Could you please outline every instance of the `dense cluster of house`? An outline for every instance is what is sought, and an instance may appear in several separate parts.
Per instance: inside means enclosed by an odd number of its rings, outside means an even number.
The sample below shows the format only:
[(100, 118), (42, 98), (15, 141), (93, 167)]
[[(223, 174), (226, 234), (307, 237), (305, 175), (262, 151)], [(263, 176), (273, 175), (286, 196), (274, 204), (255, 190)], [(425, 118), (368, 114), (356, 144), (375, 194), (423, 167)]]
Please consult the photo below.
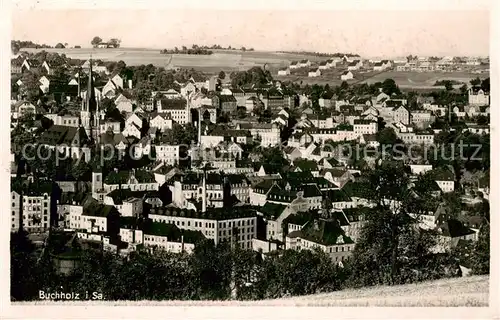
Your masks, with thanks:
[[(403, 96), (390, 96), (381, 91), (377, 95), (340, 98), (326, 91), (320, 98), (319, 106), (333, 110), (329, 116), (320, 115), (310, 108), (302, 109), (300, 119), (292, 119), (291, 110), (311, 99), (304, 94), (293, 96), (284, 93), (278, 80), (264, 86), (222, 87), (217, 93), (214, 79), (191, 78), (187, 83), (177, 83), (181, 90), (169, 89), (152, 93), (151, 102), (140, 104), (125, 90), (133, 86), (132, 81), (117, 74), (108, 74), (100, 85), (94, 80), (94, 73), (99, 66), (89, 59), (64, 87), (63, 97), (69, 101), (78, 97), (82, 100), (79, 114), (66, 114), (46, 112), (21, 97), (14, 97), (11, 112), (14, 121), (28, 114), (39, 115), (54, 122), (37, 137), (40, 145), (66, 152), (76, 159), (90, 161), (93, 151), (86, 142), (93, 141), (98, 147), (110, 146), (119, 152), (131, 152), (137, 157), (155, 154), (154, 164), (132, 170), (103, 172), (101, 165), (93, 167), (91, 181), (34, 181), (29, 173), (19, 171), (18, 155), (12, 155), (12, 178), (25, 180), (26, 189), (12, 188), (12, 232), (22, 227), (29, 232), (44, 232), (53, 227), (75, 232), (79, 239), (100, 242), (105, 249), (126, 255), (140, 247), (157, 248), (173, 252), (191, 252), (199, 241), (210, 238), (216, 244), (224, 242), (265, 253), (276, 250), (321, 248), (334, 260), (340, 262), (349, 258), (361, 230), (375, 203), (363, 193), (361, 175), (364, 167), (352, 164), (340, 151), (330, 148), (331, 142), (341, 142), (377, 148), (380, 143), (377, 138), (381, 119), (407, 144), (434, 144), (435, 135), (441, 130), (428, 128), (446, 109), (427, 99), (418, 99), (419, 108), (410, 110)], [(449, 220), (438, 205), (435, 210), (420, 218), (422, 226), (439, 230), (445, 245), (450, 246), (459, 239), (475, 239), (478, 228), (467, 221)], [(293, 164), (286, 174), (274, 172), (265, 163), (257, 165), (260, 154), (259, 149), (246, 156), (245, 147), (257, 143), (263, 148), (286, 144), (281, 153)], [(186, 151), (192, 161), (188, 168), (180, 169), (178, 165), (183, 155), (182, 147), (161, 134), (173, 128), (174, 124), (197, 126), (197, 139)], [(407, 164), (414, 176), (431, 171), (436, 194), (452, 192), (458, 182), (452, 172), (439, 170), (426, 163)], [(469, 91), (468, 115), (489, 114), (489, 93), (473, 87)], [(217, 123), (219, 113), (233, 113), (241, 108), (250, 116), (227, 124)], [(251, 115), (258, 104), (274, 115), (270, 123), (260, 123)], [(51, 94), (50, 65), (44, 63), (49, 75), (40, 78), (40, 88), (44, 94)], [(100, 106), (105, 97), (113, 101), (120, 113), (109, 116)], [(470, 124), (467, 129), (478, 134), (489, 134), (489, 125)], [(20, 73), (37, 66), (27, 58), (19, 68), (11, 71)], [(489, 193), (488, 182), (484, 182), (477, 188), (487, 197)], [(317, 69), (334, 67), (336, 62), (328, 60)], [(291, 129), (291, 135), (283, 141), (284, 129)], [(376, 159), (365, 158), (365, 164), (371, 167)], [(386, 68), (391, 62), (383, 60), (377, 67)], [(310, 61), (299, 61), (297, 65), (309, 67)], [(361, 60), (354, 60), (348, 64), (357, 67)]]
[[(382, 72), (388, 70), (415, 72), (442, 71), (456, 71), (473, 68), (485, 64), (489, 64), (489, 58), (484, 59), (477, 57), (466, 57), (462, 58), (456, 57), (444, 57), (440, 58), (430, 57), (414, 57), (397, 60), (389, 60), (385, 59), (379, 60), (367, 59), (363, 59), (359, 57), (351, 57), (346, 56), (332, 58), (322, 61), (311, 61), (307, 59), (296, 61), (292, 61), (289, 65), (278, 70), (278, 76), (285, 76), (294, 75), (306, 69), (305, 75), (312, 78), (319, 77), (328, 73), (328, 75), (336, 75), (328, 72), (329, 69), (341, 71), (340, 76), (340, 80), (345, 81), (352, 80), (356, 78), (355, 72)], [(488, 72), (489, 69), (479, 70), (476, 72)]]
[(469, 68), (481, 65), (482, 64), (489, 64), (489, 58), (484, 59), (477, 57), (467, 57), (463, 58), (457, 57), (447, 56), (442, 58), (422, 57), (414, 57), (406, 62), (399, 64), (395, 66), (396, 71), (415, 71), (419, 72), (440, 71), (448, 72), (461, 70), (464, 68)]

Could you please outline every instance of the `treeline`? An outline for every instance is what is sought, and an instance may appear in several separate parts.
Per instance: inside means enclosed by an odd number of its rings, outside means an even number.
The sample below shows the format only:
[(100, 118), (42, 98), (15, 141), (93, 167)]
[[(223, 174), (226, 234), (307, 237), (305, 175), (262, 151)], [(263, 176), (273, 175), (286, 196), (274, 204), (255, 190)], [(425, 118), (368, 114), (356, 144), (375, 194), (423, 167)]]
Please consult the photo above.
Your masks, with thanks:
[(339, 57), (341, 58), (345, 56), (348, 57), (361, 57), (357, 54), (349, 53), (324, 53), (320, 52), (304, 51), (277, 51), (280, 53), (295, 54), (308, 55), (322, 57)]
[(31, 41), (11, 40), (11, 47), (13, 54), (17, 54), (21, 48), (33, 48), (37, 49), (44, 48), (52, 48), (52, 46), (45, 44), (38, 44)]
[(439, 80), (435, 82), (434, 86), (446, 86), (451, 84), (452, 85), (458, 85), (462, 84), (462, 82), (455, 80)]
[(164, 49), (159, 52), (162, 54), (179, 54), (198, 55), (212, 55), (213, 51), (205, 49), (199, 48), (193, 48), (189, 49), (184, 46), (179, 50), (176, 46), (173, 50), (171, 49)]
[(222, 50), (233, 50), (250, 51), (254, 51), (254, 48), (248, 48), (244, 47), (244, 46), (238, 49), (238, 48), (230, 46), (226, 47), (223, 47), (217, 44), (216, 45), (208, 46), (198, 46), (203, 49)]

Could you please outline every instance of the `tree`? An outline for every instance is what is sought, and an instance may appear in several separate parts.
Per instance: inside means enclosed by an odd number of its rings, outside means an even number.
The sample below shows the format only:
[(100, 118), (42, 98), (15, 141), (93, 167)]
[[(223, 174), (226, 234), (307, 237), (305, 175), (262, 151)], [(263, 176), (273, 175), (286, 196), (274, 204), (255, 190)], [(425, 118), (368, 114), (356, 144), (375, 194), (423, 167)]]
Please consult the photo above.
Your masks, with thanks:
[(116, 38), (112, 38), (111, 40), (110, 38), (109, 44), (113, 46), (115, 48), (119, 48), (120, 46), (121, 40)]
[(450, 80), (446, 80), (448, 81), (444, 81), (446, 82), (444, 83), (446, 91), (450, 91), (453, 90), (453, 85), (451, 81)]
[(485, 91), (489, 92), (490, 90), (490, 79), (489, 77), (485, 79), (481, 82), (481, 88)]
[(401, 94), (401, 92), (395, 81), (392, 79), (386, 79), (382, 84), (382, 91), (388, 95), (390, 96), (394, 94)]
[(23, 84), (21, 88), (22, 93), (29, 102), (35, 103), (39, 98), (41, 94), (41, 91), (39, 86), (39, 82), (36, 75), (32, 72), (28, 72), (23, 74), (22, 80)]
[(96, 36), (92, 39), (91, 44), (94, 47), (96, 47), (103, 42), (102, 38), (101, 38), (97, 36)]
[(377, 140), (382, 146), (387, 145), (391, 145), (391, 146), (397, 143), (398, 139), (396, 134), (393, 128), (391, 128), (387, 127), (377, 132)]
[(477, 86), (481, 85), (481, 81), (478, 76), (477, 78), (470, 80), (470, 84), (473, 86)]
[(65, 46), (61, 43), (57, 43), (59, 44), (56, 44), (55, 48), (60, 49), (65, 48)]
[(471, 270), (473, 274), (481, 275), (484, 274), (489, 274), (490, 256), (490, 229), (488, 221), (480, 229), (478, 237), (478, 241), (475, 243), (471, 259)]
[(15, 41), (11, 41), (11, 50), (14, 55), (17, 55), (20, 49), (20, 47), (19, 43)]
[(219, 73), (218, 78), (222, 80), (225, 79), (226, 75), (224, 71), (221, 70)]
[[(370, 198), (377, 204), (371, 212), (366, 224), (362, 230), (361, 237), (357, 243), (351, 260), (352, 272), (350, 281), (354, 286), (406, 283), (414, 271), (425, 266), (424, 261), (429, 261), (433, 242), (431, 237), (414, 226), (415, 221), (409, 214), (417, 214), (424, 208), (416, 208), (419, 204), (411, 190), (409, 176), (401, 164), (393, 162), (381, 162), (383, 163), (367, 174)], [(422, 197), (431, 195), (420, 195)]]
[(460, 88), (460, 93), (464, 95), (467, 94), (468, 90), (468, 88), (466, 84), (463, 84)]
[(340, 89), (343, 90), (347, 90), (349, 88), (349, 84), (345, 81), (342, 81), (341, 86), (340, 84)]

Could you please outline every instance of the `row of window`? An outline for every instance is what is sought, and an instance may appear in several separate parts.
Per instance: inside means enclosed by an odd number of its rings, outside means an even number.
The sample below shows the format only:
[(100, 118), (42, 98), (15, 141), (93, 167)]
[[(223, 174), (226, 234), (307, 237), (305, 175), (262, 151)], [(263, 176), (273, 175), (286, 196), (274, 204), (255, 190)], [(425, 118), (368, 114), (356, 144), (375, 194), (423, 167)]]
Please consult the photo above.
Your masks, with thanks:
[[(227, 235), (230, 236), (232, 235), (232, 230), (231, 229), (227, 230), (227, 234), (226, 235), (226, 230), (219, 231), (219, 237), (223, 237)], [(245, 235), (240, 235), (238, 236), (239, 240), (244, 240)], [(253, 226), (252, 228), (248, 228), (247, 232), (252, 232), (253, 234), (254, 229)], [(247, 240), (251, 239), (252, 234), (248, 234), (247, 235)], [(244, 229), (242, 232), (244, 233)]]
[[(41, 199), (27, 199), (26, 196), (23, 200), (23, 202), (27, 202), (31, 204), (32, 203), (41, 203)], [(47, 200), (49, 196), (45, 195), (43, 197), (44, 200)], [(14, 194), (13, 193), (12, 199), (16, 199), (16, 195)]]

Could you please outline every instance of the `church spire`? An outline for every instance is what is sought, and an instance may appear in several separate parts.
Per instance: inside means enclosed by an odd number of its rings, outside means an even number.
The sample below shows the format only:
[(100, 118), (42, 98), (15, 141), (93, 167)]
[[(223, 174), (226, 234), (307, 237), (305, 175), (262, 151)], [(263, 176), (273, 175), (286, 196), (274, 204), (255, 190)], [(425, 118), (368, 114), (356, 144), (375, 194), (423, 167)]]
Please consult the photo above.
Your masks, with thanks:
[(89, 67), (90, 67), (89, 71), (89, 75), (87, 93), (87, 110), (93, 114), (95, 110), (96, 111), (97, 104), (95, 95), (95, 91), (93, 78), (92, 69), (92, 58), (90, 58), (89, 63)]

